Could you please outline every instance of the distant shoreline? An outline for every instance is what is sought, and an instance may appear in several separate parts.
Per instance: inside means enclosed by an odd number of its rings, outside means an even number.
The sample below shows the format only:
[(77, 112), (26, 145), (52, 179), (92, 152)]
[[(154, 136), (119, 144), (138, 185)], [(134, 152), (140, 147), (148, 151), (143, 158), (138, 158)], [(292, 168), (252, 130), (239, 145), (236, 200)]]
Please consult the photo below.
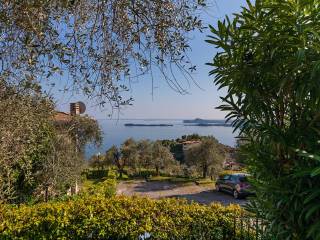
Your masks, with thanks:
[(137, 124), (131, 123), (127, 123), (125, 124), (124, 125), (124, 126), (129, 127), (170, 127), (174, 125), (172, 124)]
[(191, 124), (189, 123), (198, 124), (226, 124), (226, 121), (224, 120), (219, 120), (215, 119), (217, 120), (211, 119), (205, 119), (195, 118), (197, 119), (187, 120), (183, 120), (183, 123), (186, 123)]
[(217, 126), (228, 127), (232, 127), (232, 125), (228, 123), (224, 120), (217, 120), (205, 119), (195, 118), (197, 119), (189, 120), (183, 120), (184, 126), (205, 126), (203, 127), (212, 126)]
[(212, 124), (208, 123), (210, 124), (204, 123), (199, 123), (197, 124), (184, 124), (184, 126), (193, 126), (208, 127), (212, 126), (221, 127), (232, 127), (232, 125), (231, 124), (223, 123), (219, 124), (221, 123)]

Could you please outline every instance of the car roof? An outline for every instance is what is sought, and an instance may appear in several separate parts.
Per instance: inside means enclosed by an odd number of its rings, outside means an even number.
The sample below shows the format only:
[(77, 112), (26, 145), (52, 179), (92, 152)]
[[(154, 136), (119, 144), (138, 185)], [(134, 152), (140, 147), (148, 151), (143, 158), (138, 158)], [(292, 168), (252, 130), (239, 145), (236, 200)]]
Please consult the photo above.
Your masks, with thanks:
[(244, 176), (242, 177), (247, 176), (249, 175), (245, 173), (231, 173), (229, 174), (223, 174), (219, 176), (224, 176), (228, 175), (233, 176)]

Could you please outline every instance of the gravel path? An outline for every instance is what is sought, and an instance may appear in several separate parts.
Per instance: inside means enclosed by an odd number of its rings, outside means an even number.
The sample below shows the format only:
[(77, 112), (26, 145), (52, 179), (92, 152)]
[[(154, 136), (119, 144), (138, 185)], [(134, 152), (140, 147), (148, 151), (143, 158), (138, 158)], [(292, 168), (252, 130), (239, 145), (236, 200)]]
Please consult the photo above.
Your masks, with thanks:
[(209, 204), (213, 202), (219, 202), (225, 205), (232, 204), (237, 204), (244, 205), (246, 202), (246, 200), (236, 200), (230, 195), (223, 193), (215, 191), (213, 185), (197, 185), (193, 183), (185, 184), (180, 184), (162, 181), (154, 181), (150, 182), (142, 181), (128, 181), (130, 182), (123, 181), (118, 184), (117, 189), (117, 194), (120, 195), (134, 196), (135, 195), (140, 196), (144, 196), (156, 199), (169, 197), (184, 198), (191, 201), (195, 201), (204, 204)]

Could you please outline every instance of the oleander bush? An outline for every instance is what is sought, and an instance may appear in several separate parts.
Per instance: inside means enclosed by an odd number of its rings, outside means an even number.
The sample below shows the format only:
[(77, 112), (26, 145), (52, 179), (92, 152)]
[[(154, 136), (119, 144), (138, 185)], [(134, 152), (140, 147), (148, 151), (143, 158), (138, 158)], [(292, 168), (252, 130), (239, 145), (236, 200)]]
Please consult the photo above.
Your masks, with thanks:
[[(183, 200), (170, 199), (158, 200), (153, 200), (145, 198), (130, 197), (118, 197), (106, 198), (97, 195), (89, 197), (82, 197), (56, 202), (42, 203), (30, 206), (24, 205), (17, 206), (0, 204), (0, 239), (129, 239), (139, 239), (140, 236), (146, 233), (150, 234), (152, 239), (226, 239), (233, 234), (234, 228), (234, 219), (241, 216), (245, 212), (237, 205), (231, 205), (227, 207), (217, 204), (206, 206), (194, 203), (190, 204)], [(241, 239), (237, 237), (233, 239)]]
[(253, 1), (247, 0), (247, 7), (242, 8), (241, 12), (235, 14), (233, 19), (226, 17), (223, 21), (219, 21), (216, 27), (210, 27), (211, 32), (208, 41), (220, 50), (211, 62), (212, 70), (210, 74), (214, 76), (216, 85), (226, 90), (222, 98), (223, 104), (219, 108), (227, 112), (227, 120), (233, 121), (233, 126), (239, 130), (242, 144), (241, 151), (249, 172), (253, 177), (252, 184), (255, 188), (256, 196), (251, 202), (251, 210), (258, 216), (270, 223), (267, 227), (267, 231), (278, 240), (320, 240), (320, 232), (320, 100), (320, 0), (259, 0)]

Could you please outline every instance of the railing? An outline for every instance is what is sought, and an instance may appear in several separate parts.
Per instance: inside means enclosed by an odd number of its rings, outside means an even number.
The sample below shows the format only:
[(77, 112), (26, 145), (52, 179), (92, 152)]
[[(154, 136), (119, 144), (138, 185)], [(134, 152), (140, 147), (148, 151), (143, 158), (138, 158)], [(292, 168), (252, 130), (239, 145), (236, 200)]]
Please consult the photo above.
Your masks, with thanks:
[[(253, 216), (242, 216), (233, 219), (233, 227), (230, 228), (230, 225), (224, 227), (221, 222), (221, 226), (215, 226), (213, 229), (211, 225), (200, 224), (196, 226), (189, 226), (192, 230), (192, 234), (187, 237), (173, 236), (169, 236), (168, 240), (169, 239), (174, 240), (269, 240), (270, 238), (268, 237), (266, 232), (267, 222), (263, 220)], [(146, 233), (140, 236), (138, 240), (145, 240), (158, 239), (153, 237), (151, 233)]]
[(224, 236), (223, 240), (231, 239), (232, 240), (265, 240), (269, 239), (267, 235), (266, 230), (268, 223), (264, 220), (257, 217), (248, 215), (249, 216), (243, 216), (236, 218), (234, 218), (233, 228), (233, 232), (231, 236)]
[(235, 217), (231, 227), (229, 222), (226, 227), (222, 222), (221, 226), (217, 226), (213, 229), (202, 227), (196, 231), (192, 231), (195, 232), (195, 236), (190, 236), (190, 239), (205, 240), (268, 240), (270, 239), (266, 231), (268, 223), (264, 220), (255, 216), (249, 215), (239, 217)]

